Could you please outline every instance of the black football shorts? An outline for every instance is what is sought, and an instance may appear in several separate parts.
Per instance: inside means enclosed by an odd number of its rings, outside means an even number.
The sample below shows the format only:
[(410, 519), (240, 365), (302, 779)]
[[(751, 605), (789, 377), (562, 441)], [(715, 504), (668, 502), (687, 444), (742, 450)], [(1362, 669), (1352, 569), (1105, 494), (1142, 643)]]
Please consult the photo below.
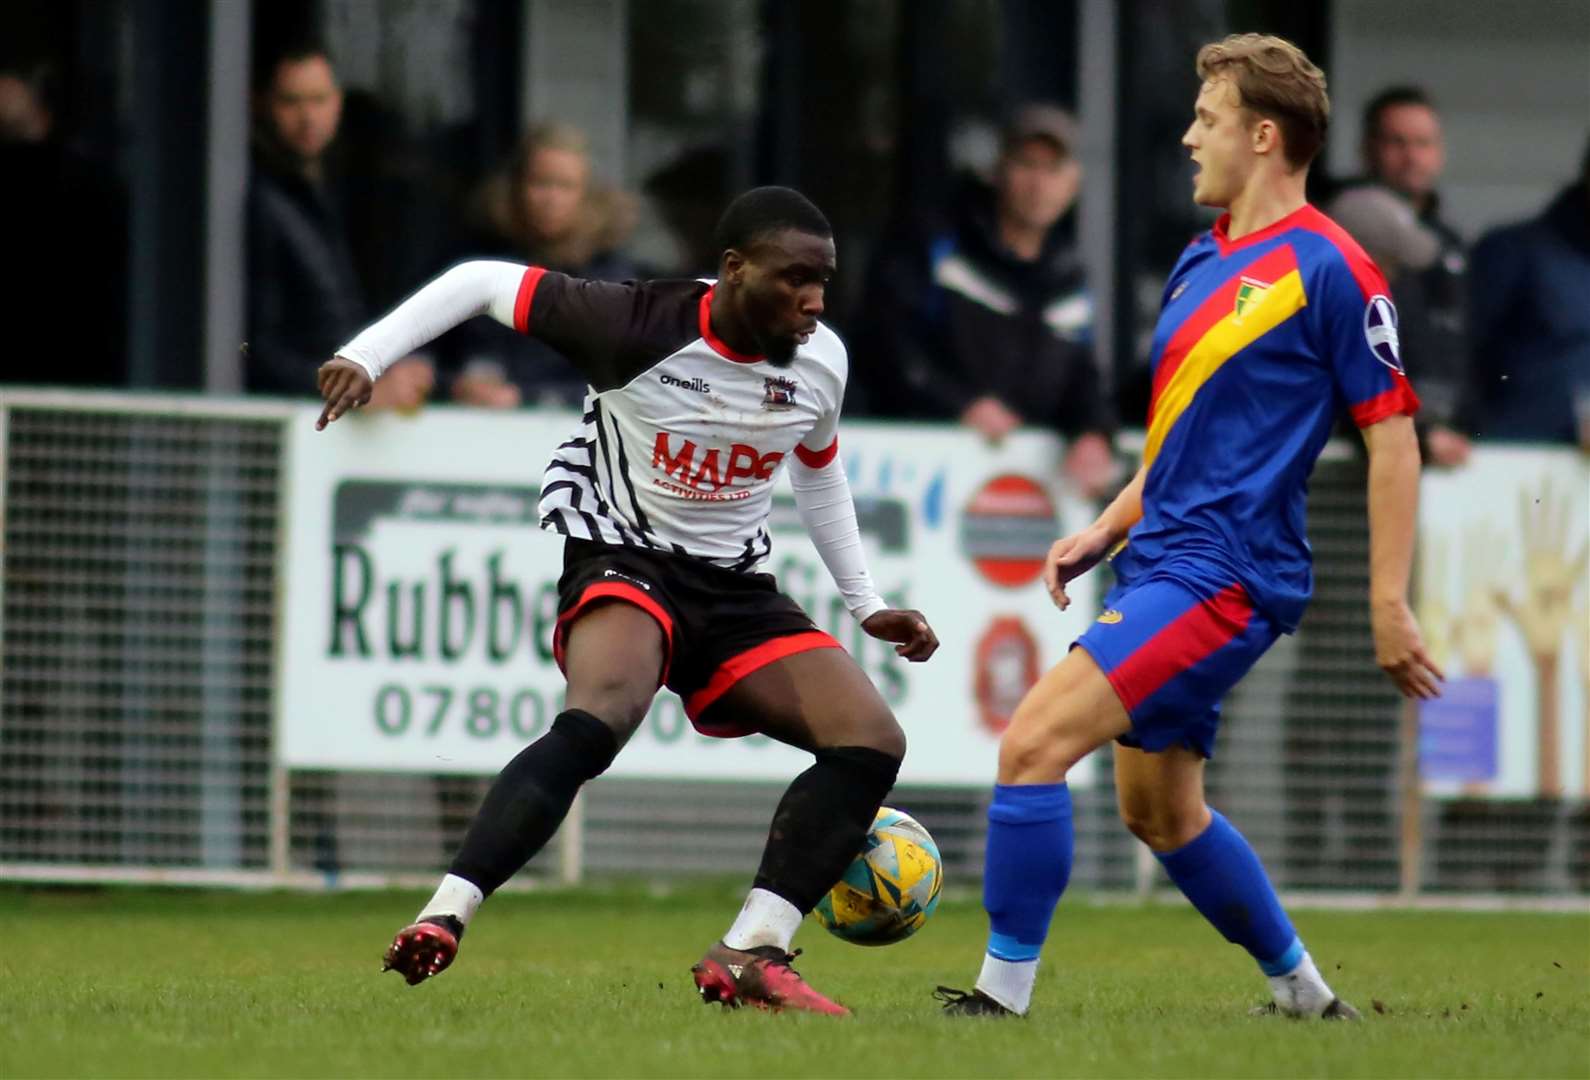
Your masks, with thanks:
[(733, 738), (750, 733), (742, 728), (702, 723), (706, 710), (744, 677), (778, 659), (812, 649), (841, 647), (833, 637), (818, 628), (794, 600), (781, 592), (773, 575), (736, 572), (688, 556), (572, 538), (565, 540), (564, 569), (558, 584), (559, 606), (553, 641), (554, 656), (562, 669), (567, 635), (574, 620), (596, 603), (627, 602), (650, 614), (664, 633), (666, 648), (661, 682), (683, 699), (687, 715), (702, 734)]

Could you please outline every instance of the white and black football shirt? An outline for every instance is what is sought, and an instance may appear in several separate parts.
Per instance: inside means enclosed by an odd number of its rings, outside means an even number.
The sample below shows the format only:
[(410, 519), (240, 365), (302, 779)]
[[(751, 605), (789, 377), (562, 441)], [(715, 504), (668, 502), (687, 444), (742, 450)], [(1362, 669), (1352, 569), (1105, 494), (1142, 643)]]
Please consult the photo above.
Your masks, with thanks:
[(540, 507), (542, 526), (567, 536), (685, 554), (740, 571), (754, 571), (772, 550), (767, 525), (775, 479), (785, 458), (793, 452), (809, 467), (823, 467), (837, 454), (837, 425), (849, 365), (840, 337), (822, 323), (786, 366), (735, 352), (712, 332), (709, 322), (712, 282), (684, 280), (617, 284), (579, 279), (533, 266), (524, 273), (514, 308), (514, 326), (554, 346), (581, 370), (590, 384), (580, 429), (556, 451), (544, 475)]

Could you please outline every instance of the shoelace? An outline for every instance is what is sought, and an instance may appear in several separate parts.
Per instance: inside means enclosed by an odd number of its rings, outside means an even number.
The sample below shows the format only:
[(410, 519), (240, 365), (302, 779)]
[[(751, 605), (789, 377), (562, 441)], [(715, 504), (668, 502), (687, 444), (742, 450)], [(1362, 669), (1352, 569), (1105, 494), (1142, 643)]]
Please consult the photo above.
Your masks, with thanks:
[[(794, 971), (793, 962), (804, 951), (798, 948), (791, 952), (785, 953), (772, 946), (767, 946), (770, 952), (764, 955), (769, 964), (786, 967), (790, 969), (792, 973), (799, 974)], [(760, 952), (759, 948), (751, 951)]]

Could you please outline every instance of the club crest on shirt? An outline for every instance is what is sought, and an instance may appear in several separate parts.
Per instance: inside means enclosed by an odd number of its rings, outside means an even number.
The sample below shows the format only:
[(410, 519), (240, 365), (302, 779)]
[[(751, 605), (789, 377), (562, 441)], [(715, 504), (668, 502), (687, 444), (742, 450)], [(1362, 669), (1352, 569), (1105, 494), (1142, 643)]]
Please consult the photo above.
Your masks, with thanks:
[(1234, 305), (1234, 313), (1238, 321), (1263, 301), (1272, 284), (1242, 275), (1239, 280), (1239, 287), (1236, 293)]
[(1400, 343), (1397, 325), (1398, 319), (1396, 310), (1390, 299), (1384, 295), (1378, 294), (1368, 300), (1364, 316), (1364, 333), (1370, 349), (1379, 361), (1399, 374), (1406, 375), (1400, 357)]
[(795, 407), (797, 388), (795, 380), (782, 376), (764, 377), (765, 391), (763, 407), (770, 410), (787, 410)]

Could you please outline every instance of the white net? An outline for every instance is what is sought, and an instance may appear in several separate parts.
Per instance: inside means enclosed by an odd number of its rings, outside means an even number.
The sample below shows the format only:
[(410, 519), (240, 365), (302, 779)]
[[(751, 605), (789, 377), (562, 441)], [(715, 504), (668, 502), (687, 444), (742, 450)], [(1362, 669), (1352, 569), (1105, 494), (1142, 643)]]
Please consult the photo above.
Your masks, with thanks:
[[(173, 411), (7, 394), (0, 402), (5, 437), (3, 611), (0, 635), (0, 874), (193, 868), (283, 880), (334, 880), (343, 875), (427, 876), (445, 867), (488, 783), (489, 777), (276, 769), (272, 752), (283, 465), (283, 410), (189, 406)], [(1368, 624), (1364, 464), (1339, 452), (1315, 473), (1310, 510), (1317, 579), (1315, 599), (1299, 634), (1282, 640), (1231, 697), (1208, 783), (1212, 801), (1249, 835), (1280, 886), (1303, 889), (1582, 892), (1590, 886), (1590, 813), (1578, 798), (1405, 800), (1413, 749), (1400, 702), (1375, 666)], [(736, 782), (688, 783), (609, 778), (591, 784), (573, 824), (525, 872), (529, 879), (568, 876), (575, 855), (587, 873), (752, 875), (781, 784)], [(967, 882), (980, 874), (987, 793), (967, 788), (901, 788), (889, 799), (927, 824), (940, 843), (952, 880)], [(1139, 881), (1138, 847), (1118, 823), (1106, 767), (1100, 786), (1077, 792), (1077, 885), (1126, 888)]]
[(0, 859), (10, 862), (263, 869), (267, 862), (279, 425), (273, 422), (50, 408), (11, 408), (6, 411), (3, 681), (0, 686)]

